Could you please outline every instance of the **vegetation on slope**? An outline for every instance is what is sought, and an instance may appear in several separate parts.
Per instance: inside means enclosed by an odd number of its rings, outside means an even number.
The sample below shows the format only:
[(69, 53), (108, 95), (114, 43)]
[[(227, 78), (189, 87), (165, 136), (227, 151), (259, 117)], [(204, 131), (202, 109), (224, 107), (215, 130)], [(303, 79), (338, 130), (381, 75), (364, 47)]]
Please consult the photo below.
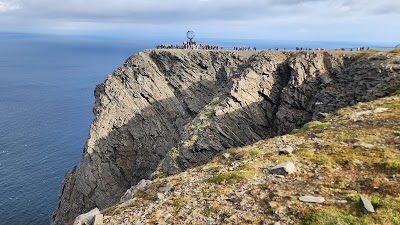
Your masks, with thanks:
[[(140, 221), (151, 224), (181, 224), (185, 223), (200, 224), (271, 224), (278, 221), (285, 224), (400, 224), (400, 95), (396, 94), (392, 96), (344, 108), (326, 116), (320, 121), (313, 121), (289, 135), (263, 140), (246, 147), (229, 149), (216, 157), (212, 162), (177, 175), (154, 180), (152, 185), (143, 192), (136, 194), (130, 206), (120, 208), (116, 207), (106, 212), (105, 224), (122, 224), (131, 221)], [(270, 174), (271, 167), (290, 160), (297, 166), (297, 172), (289, 177)], [(322, 196), (327, 200), (321, 204), (300, 202), (298, 197), (304, 195)], [(371, 201), (376, 213), (366, 213), (361, 206), (359, 195), (364, 195)], [(277, 149), (291, 145), (295, 150), (291, 155), (278, 154)], [(169, 183), (174, 185), (173, 190), (160, 196), (159, 189)]]

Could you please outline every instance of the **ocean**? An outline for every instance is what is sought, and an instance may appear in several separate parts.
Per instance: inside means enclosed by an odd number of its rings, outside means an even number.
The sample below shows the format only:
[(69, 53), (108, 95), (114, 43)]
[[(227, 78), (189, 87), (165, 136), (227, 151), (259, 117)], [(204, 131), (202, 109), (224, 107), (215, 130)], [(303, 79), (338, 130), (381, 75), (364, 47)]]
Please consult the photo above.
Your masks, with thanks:
[(94, 117), (92, 111), (94, 101), (93, 92), (96, 84), (100, 83), (132, 54), (152, 46), (144, 44), (98, 41), (77, 38), (55, 37), (24, 37), (14, 36), (0, 39), (0, 217), (0, 224), (8, 225), (41, 224), (50, 224), (51, 213), (56, 209), (57, 198), (61, 182), (65, 173), (79, 162), (88, 133), (90, 124)]
[[(0, 34), (0, 224), (14, 225), (38, 225), (50, 223), (51, 214), (56, 208), (57, 198), (61, 182), (65, 173), (79, 162), (89, 130), (90, 123), (94, 118), (92, 111), (94, 100), (93, 93), (95, 86), (100, 83), (131, 55), (141, 50), (155, 46), (158, 41), (125, 41), (84, 37), (33, 35), (11, 34)], [(214, 40), (212, 44), (222, 45), (229, 49), (235, 47), (281, 48), (310, 47), (314, 48), (328, 46), (334, 48), (351, 46), (358, 47), (360, 44), (346, 43), (319, 43), (271, 42), (235, 40), (226, 41)], [(380, 45), (383, 49), (389, 46)]]

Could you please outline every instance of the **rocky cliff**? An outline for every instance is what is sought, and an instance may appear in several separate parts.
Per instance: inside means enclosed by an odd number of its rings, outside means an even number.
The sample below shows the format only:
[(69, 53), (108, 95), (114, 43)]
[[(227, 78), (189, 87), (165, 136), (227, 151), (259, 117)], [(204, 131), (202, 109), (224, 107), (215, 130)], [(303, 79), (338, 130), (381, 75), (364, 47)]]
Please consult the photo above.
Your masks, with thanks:
[(325, 52), (244, 52), (176, 50), (149, 50), (137, 54), (131, 57), (101, 84), (96, 87), (95, 92), (94, 120), (91, 125), (89, 136), (80, 163), (66, 174), (61, 187), (58, 206), (52, 218), (52, 224), (61, 224), (72, 221), (79, 213), (88, 211), (96, 207), (105, 208), (116, 203), (127, 189), (134, 185), (141, 179), (174, 174), (208, 162), (218, 153), (228, 148), (247, 145), (270, 136), (286, 133), (323, 114), (345, 106), (387, 95), (399, 84), (400, 58), (388, 52), (372, 54)]

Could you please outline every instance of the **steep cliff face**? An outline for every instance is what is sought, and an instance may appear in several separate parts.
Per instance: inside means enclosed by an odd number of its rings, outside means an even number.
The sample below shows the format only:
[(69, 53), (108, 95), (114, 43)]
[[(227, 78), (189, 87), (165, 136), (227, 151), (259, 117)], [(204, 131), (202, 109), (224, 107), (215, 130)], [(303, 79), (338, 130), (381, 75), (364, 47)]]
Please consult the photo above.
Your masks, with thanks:
[(53, 216), (52, 224), (61, 224), (71, 221), (78, 214), (89, 210), (95, 207), (104, 208), (116, 203), (125, 191), (141, 179), (164, 174), (173, 174), (207, 162), (217, 153), (230, 147), (247, 145), (263, 138), (287, 132), (302, 125), (325, 112), (329, 112), (344, 106), (386, 95), (390, 92), (389, 85), (399, 81), (399, 61), (386, 52), (363, 58), (356, 54), (317, 52), (242, 52), (216, 51), (154, 50), (148, 50), (137, 54), (131, 57), (101, 84), (96, 87), (94, 113), (96, 117), (92, 124), (81, 162), (65, 175), (60, 193), (58, 206)]

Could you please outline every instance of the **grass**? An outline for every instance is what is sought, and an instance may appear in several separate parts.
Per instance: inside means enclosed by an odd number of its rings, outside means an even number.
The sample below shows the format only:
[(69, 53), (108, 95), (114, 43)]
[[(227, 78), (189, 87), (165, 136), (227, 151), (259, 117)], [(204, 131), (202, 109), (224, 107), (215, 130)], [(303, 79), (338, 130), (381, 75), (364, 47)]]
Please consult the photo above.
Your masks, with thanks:
[[(322, 185), (326, 188), (333, 190), (341, 190), (335, 197), (349, 200), (345, 208), (343, 204), (332, 203), (324, 207), (315, 207), (307, 208), (302, 205), (293, 211), (298, 213), (298, 224), (320, 224), (324, 225), (337, 224), (400, 224), (400, 185), (397, 181), (386, 178), (394, 174), (400, 175), (400, 150), (399, 142), (400, 132), (398, 128), (398, 121), (400, 121), (400, 98), (395, 98), (382, 101), (360, 103), (352, 107), (348, 107), (340, 110), (329, 117), (330, 122), (322, 121), (313, 121), (306, 124), (301, 128), (293, 131), (291, 135), (285, 135), (291, 143), (302, 141), (295, 147), (296, 151), (295, 156), (279, 155), (267, 147), (271, 141), (276, 142), (276, 139), (261, 141), (245, 148), (234, 148), (227, 151), (230, 155), (229, 159), (224, 159), (220, 156), (211, 163), (216, 164), (220, 163), (228, 165), (234, 161), (247, 160), (254, 158), (259, 159), (236, 168), (242, 172), (236, 171), (224, 172), (209, 179), (207, 182), (221, 184), (233, 184), (243, 182), (249, 177), (250, 171), (257, 171), (261, 170), (263, 163), (272, 162), (278, 163), (286, 161), (308, 162), (301, 167), (308, 171), (304, 175), (304, 179), (314, 179), (316, 173), (325, 178)], [(363, 120), (356, 123), (347, 118), (356, 110), (369, 110), (384, 106), (391, 109), (387, 112), (365, 116)], [(360, 192), (369, 199), (377, 211), (373, 214), (365, 213), (360, 206), (359, 199)], [(359, 147), (361, 143), (374, 144), (374, 148), (367, 148)], [(318, 134), (313, 136), (314, 141), (305, 141), (310, 139), (310, 134)], [(272, 215), (275, 209), (270, 209)]]
[(220, 99), (219, 97), (215, 97), (210, 103), (205, 106), (201, 112), (199, 112), (195, 119), (187, 126), (187, 130), (190, 135), (190, 137), (182, 142), (181, 144), (187, 148), (191, 146), (198, 140), (199, 136), (199, 132), (205, 128), (211, 125), (211, 119), (214, 108), (218, 105)]
[[(400, 94), (400, 83), (394, 83), (390, 85), (387, 89), (388, 92), (392, 95)], [(398, 54), (400, 55), (400, 49)]]
[(389, 53), (397, 55), (400, 55), (400, 49), (396, 49), (389, 51)]
[(371, 50), (366, 50), (357, 52), (355, 55), (355, 59), (358, 60), (366, 58), (381, 51), (373, 49), (369, 49)]
[(223, 173), (212, 177), (208, 179), (208, 182), (212, 183), (221, 184), (235, 184), (242, 181), (246, 180), (246, 174), (242, 172), (238, 172), (234, 171), (235, 172), (223, 172)]
[[(149, 201), (157, 202), (156, 193), (157, 187), (163, 186), (167, 183), (179, 183), (179, 188), (185, 189), (192, 176), (198, 178), (195, 184), (189, 187), (195, 189), (192, 194), (166, 196), (165, 202), (174, 214), (180, 215), (174, 220), (184, 219), (187, 212), (204, 220), (204, 217), (219, 218), (222, 224), (224, 218), (234, 215), (234, 210), (246, 210), (247, 219), (242, 218), (236, 223), (249, 224), (256, 224), (255, 221), (275, 221), (277, 211), (283, 212), (297, 224), (319, 224), (323, 225), (338, 224), (380, 224), (389, 225), (400, 224), (400, 125), (400, 95), (376, 101), (359, 103), (353, 106), (341, 109), (321, 121), (312, 121), (292, 133), (285, 136), (285, 143), (295, 148), (294, 155), (279, 155), (276, 150), (282, 145), (277, 138), (265, 139), (247, 146), (228, 149), (223, 153), (228, 153), (230, 157), (224, 157), (222, 152), (209, 163), (182, 174), (160, 179), (151, 186), (157, 186), (135, 195), (137, 205)], [(269, 174), (269, 168), (284, 161), (293, 161), (299, 170), (294, 177), (277, 178)], [(306, 204), (298, 200), (298, 193), (305, 193), (309, 190), (327, 199), (338, 200), (346, 200), (347, 203), (326, 202), (322, 204)], [(380, 107), (390, 108), (387, 112), (367, 115), (357, 122), (352, 121), (349, 116), (357, 111), (372, 110)], [(365, 213), (360, 205), (359, 198), (360, 193), (370, 200), (375, 208), (375, 213)], [(215, 201), (219, 196), (223, 199), (242, 198), (240, 205), (227, 201)], [(196, 212), (187, 211), (193, 202), (200, 202)], [(239, 187), (247, 186), (242, 197), (237, 191)], [(160, 215), (152, 214), (150, 221), (156, 222)], [(372, 148), (359, 147), (362, 144), (373, 144)], [(275, 201), (278, 206), (269, 205), (270, 201)], [(109, 213), (120, 212), (118, 208)], [(256, 182), (255, 186), (249, 182)]]
[(338, 224), (359, 225), (363, 224), (368, 225), (373, 224), (392, 225), (398, 225), (400, 221), (400, 202), (398, 198), (393, 200), (391, 196), (382, 197), (378, 195), (366, 196), (370, 200), (376, 211), (376, 213), (368, 213), (363, 210), (360, 203), (358, 194), (347, 199), (350, 201), (350, 207), (340, 207), (340, 205), (335, 205), (325, 208), (316, 210), (312, 210), (301, 217), (304, 225), (312, 225), (316, 224), (321, 225), (334, 225)]
[(184, 206), (188, 202), (186, 198), (176, 198), (178, 199), (174, 199), (172, 203), (172, 206), (176, 208), (180, 208)]
[(303, 224), (306, 225), (329, 225), (346, 224), (350, 225), (361, 224), (365, 224), (353, 217), (345, 214), (346, 213), (342, 211), (335, 208), (329, 208), (327, 209), (317, 210), (312, 212), (304, 217), (303, 220)]
[[(341, 119), (318, 134), (319, 140), (325, 140), (324, 146), (319, 151), (313, 146), (309, 144), (298, 145), (297, 152), (300, 161), (308, 160), (312, 163), (319, 163), (325, 167), (321, 172), (330, 178), (324, 181), (326, 187), (334, 188), (340, 190), (353, 190), (356, 194), (349, 198), (350, 203), (348, 208), (333, 204), (328, 207), (314, 209), (303, 212), (300, 220), (305, 224), (319, 224), (323, 225), (338, 224), (400, 224), (400, 186), (397, 180), (387, 179), (393, 174), (400, 175), (400, 146), (395, 140), (399, 139), (400, 134), (396, 132), (400, 116), (399, 98), (389, 100), (358, 104), (353, 108), (349, 107), (340, 110), (333, 116)], [(386, 107), (391, 108), (389, 112), (374, 114), (364, 117), (363, 121), (354, 123), (344, 118), (354, 112), (354, 108), (359, 108), (363, 110), (370, 110), (378, 107)], [(358, 193), (365, 193), (376, 209), (376, 214), (366, 214), (360, 207)], [(376, 147), (367, 149), (357, 146), (361, 143), (371, 143)], [(306, 138), (311, 129), (305, 128), (303, 133), (297, 138)]]
[(293, 134), (299, 134), (297, 135), (304, 134), (306, 132), (310, 131), (319, 132), (323, 129), (329, 125), (329, 122), (312, 121), (304, 125), (302, 128), (293, 130), (292, 133)]

